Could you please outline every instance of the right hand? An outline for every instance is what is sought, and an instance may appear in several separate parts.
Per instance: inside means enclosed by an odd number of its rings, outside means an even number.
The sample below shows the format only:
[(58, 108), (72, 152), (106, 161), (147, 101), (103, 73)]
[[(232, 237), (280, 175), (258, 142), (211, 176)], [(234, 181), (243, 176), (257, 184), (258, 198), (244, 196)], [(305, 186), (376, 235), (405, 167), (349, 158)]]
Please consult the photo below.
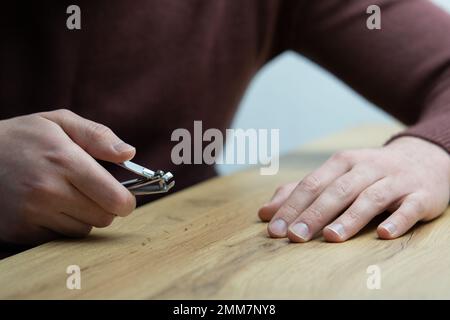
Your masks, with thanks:
[(0, 121), (0, 242), (19, 244), (39, 244), (53, 239), (61, 235), (72, 237), (87, 236), (93, 227), (105, 227), (111, 224), (115, 216), (125, 216), (131, 213), (136, 205), (135, 197), (93, 158), (116, 163), (130, 160), (135, 154), (135, 149), (121, 140), (107, 127), (81, 117), (68, 110), (57, 110), (18, 117)]

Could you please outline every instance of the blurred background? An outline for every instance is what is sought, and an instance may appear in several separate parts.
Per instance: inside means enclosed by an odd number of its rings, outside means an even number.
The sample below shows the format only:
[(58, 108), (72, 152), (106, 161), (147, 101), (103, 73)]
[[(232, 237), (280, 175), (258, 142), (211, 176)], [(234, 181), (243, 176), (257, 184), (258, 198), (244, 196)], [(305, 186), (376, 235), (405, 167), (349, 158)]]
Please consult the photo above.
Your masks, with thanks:
[[(344, 129), (357, 126), (380, 123), (385, 124), (394, 123), (394, 119), (354, 92), (339, 80), (325, 70), (307, 60), (294, 52), (287, 52), (277, 58), (263, 68), (253, 80), (242, 101), (231, 128), (267, 128), (280, 128), (280, 154), (286, 153), (306, 143)], [(235, 165), (217, 165), (218, 173), (223, 174), (228, 174), (243, 168), (243, 166)], [(432, 0), (437, 4), (450, 12), (450, 0)]]

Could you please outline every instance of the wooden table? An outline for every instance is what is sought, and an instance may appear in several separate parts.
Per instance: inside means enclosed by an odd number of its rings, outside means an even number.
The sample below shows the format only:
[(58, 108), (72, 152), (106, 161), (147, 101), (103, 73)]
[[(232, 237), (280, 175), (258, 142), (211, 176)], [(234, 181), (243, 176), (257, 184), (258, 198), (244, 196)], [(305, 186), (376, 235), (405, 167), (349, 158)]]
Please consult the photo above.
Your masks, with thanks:
[[(339, 298), (450, 298), (450, 213), (430, 223), (419, 226), (402, 238), (392, 241), (378, 240), (373, 226), (368, 228), (362, 234), (343, 244), (326, 243), (320, 237), (306, 244), (293, 244), (284, 239), (276, 240), (267, 238), (265, 224), (258, 221), (256, 211), (271, 195), (276, 186), (283, 182), (299, 179), (326, 159), (333, 151), (344, 148), (378, 145), (400, 127), (366, 126), (345, 132), (304, 147), (298, 152), (283, 158), (280, 174), (273, 176), (260, 176), (257, 170), (244, 171), (230, 176), (213, 179), (140, 208), (128, 218), (118, 220), (109, 228), (94, 231), (91, 236), (83, 240), (61, 240), (46, 244), (0, 261), (0, 298), (76, 298), (239, 299), (262, 298), (266, 299)], [(81, 267), (81, 290), (66, 289), (66, 266), (75, 264)], [(377, 265), (381, 273), (381, 289), (369, 290), (366, 283), (369, 276), (366, 269), (371, 265)]]

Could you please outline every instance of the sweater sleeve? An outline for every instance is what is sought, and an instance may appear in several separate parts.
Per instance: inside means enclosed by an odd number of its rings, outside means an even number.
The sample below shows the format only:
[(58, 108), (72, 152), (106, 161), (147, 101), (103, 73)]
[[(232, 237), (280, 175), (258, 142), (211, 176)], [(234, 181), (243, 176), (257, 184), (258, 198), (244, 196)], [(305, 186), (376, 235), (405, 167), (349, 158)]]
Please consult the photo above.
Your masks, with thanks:
[[(359, 93), (410, 127), (393, 138), (408, 135), (419, 137), (435, 143), (450, 153), (450, 15), (428, 0), (338, 0), (316, 1), (308, 0), (300, 1), (292, 0), (285, 3), (284, 15), (288, 17), (284, 30), (283, 38), (287, 47), (300, 53), (327, 69)], [(370, 5), (378, 5), (381, 10), (381, 29), (369, 30), (365, 24), (369, 15), (365, 12)]]

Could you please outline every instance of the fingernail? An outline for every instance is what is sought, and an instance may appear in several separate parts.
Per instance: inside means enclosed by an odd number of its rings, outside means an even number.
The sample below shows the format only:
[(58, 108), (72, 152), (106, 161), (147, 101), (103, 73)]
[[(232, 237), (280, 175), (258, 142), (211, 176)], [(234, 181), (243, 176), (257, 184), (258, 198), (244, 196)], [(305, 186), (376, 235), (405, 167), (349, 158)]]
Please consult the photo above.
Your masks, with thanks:
[(133, 151), (135, 148), (132, 146), (124, 142), (122, 142), (115, 145), (114, 148), (118, 153), (123, 153)]
[(339, 223), (335, 223), (337, 224), (332, 224), (326, 227), (332, 231), (340, 237), (343, 238), (345, 234), (345, 231), (343, 225)]
[(269, 224), (270, 232), (277, 236), (283, 237), (286, 236), (287, 232), (287, 223), (282, 219), (278, 219)]
[(396, 232), (397, 229), (395, 225), (391, 222), (388, 222), (381, 225), (381, 227), (385, 229), (392, 235)]
[(298, 223), (294, 225), (289, 229), (294, 233), (294, 234), (300, 238), (305, 241), (309, 240), (310, 234), (309, 227), (304, 223)]

